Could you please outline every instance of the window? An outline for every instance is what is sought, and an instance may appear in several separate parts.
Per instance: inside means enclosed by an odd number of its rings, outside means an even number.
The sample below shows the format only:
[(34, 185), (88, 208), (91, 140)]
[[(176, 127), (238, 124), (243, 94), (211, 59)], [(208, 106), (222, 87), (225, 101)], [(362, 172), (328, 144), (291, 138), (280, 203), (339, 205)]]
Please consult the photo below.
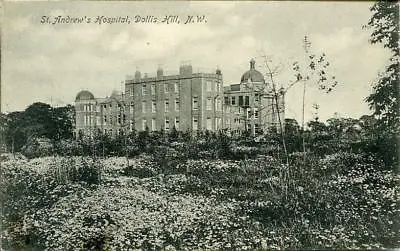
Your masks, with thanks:
[(146, 119), (143, 119), (142, 122), (142, 130), (145, 131), (147, 126), (147, 122)]
[(156, 113), (156, 102), (154, 99), (152, 102), (152, 113)]
[(117, 116), (117, 123), (118, 125), (121, 124), (122, 120), (121, 122), (121, 116), (120, 112)]
[(165, 112), (169, 112), (169, 100), (165, 100)]
[(130, 89), (130, 95), (131, 97), (134, 96), (134, 89), (132, 86)]
[(192, 126), (193, 130), (198, 130), (198, 119), (194, 117), (193, 118), (193, 125)]
[(107, 116), (105, 114), (103, 117), (103, 120), (104, 126), (107, 122)]
[(232, 105), (236, 105), (236, 98), (237, 97), (233, 96), (231, 98), (231, 103)]
[(245, 106), (249, 106), (249, 96), (245, 96), (245, 100), (244, 104)]
[(134, 108), (134, 104), (135, 103), (131, 102), (130, 107), (130, 113), (133, 114)]
[(221, 129), (222, 125), (222, 119), (220, 118), (215, 118), (215, 128), (216, 130)]
[(151, 95), (155, 95), (156, 93), (156, 87), (155, 83), (152, 83), (151, 86)]
[(243, 96), (239, 96), (239, 101), (238, 105), (241, 106), (243, 106), (244, 102), (243, 101)]
[(156, 131), (156, 120), (157, 119), (153, 118), (152, 117), (151, 126), (152, 131)]
[(211, 98), (207, 98), (206, 103), (206, 110), (212, 110), (212, 102)]
[(166, 83), (164, 85), (164, 92), (167, 93), (169, 92), (169, 85), (170, 84)]
[(169, 118), (165, 118), (165, 130), (169, 130), (170, 129)]
[(174, 89), (175, 93), (179, 93), (179, 83), (177, 82), (175, 83), (174, 84)]
[(193, 110), (197, 110), (198, 108), (198, 97), (193, 97)]
[(254, 119), (258, 119), (259, 114), (258, 110), (255, 109), (254, 114)]
[(207, 81), (206, 84), (206, 90), (208, 91), (212, 91), (213, 88), (212, 87), (213, 83), (211, 81)]
[(103, 106), (103, 109), (106, 109), (107, 107), (107, 105), (105, 103)]
[(224, 97), (224, 103), (225, 105), (229, 105), (230, 103), (229, 97)]
[(176, 117), (175, 120), (175, 126), (176, 130), (179, 130), (179, 126), (180, 122), (179, 117)]
[(142, 101), (142, 113), (146, 113), (146, 101)]
[(143, 96), (147, 95), (147, 93), (146, 84), (143, 84), (142, 87), (142, 94)]
[(176, 98), (175, 101), (175, 110), (178, 111), (180, 110), (180, 102), (179, 98)]
[(217, 82), (217, 92), (221, 92), (221, 83), (219, 82)]
[(222, 111), (222, 103), (220, 98), (217, 98), (216, 101), (216, 111)]
[(206, 129), (208, 130), (212, 130), (212, 121), (210, 117), (208, 117), (206, 121)]

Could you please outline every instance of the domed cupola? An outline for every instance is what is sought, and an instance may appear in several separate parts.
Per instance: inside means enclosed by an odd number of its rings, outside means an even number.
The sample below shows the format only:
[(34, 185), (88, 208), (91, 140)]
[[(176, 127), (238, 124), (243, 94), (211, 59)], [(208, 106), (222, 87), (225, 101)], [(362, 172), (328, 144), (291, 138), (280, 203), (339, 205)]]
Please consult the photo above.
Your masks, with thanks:
[(78, 101), (90, 100), (94, 100), (95, 99), (93, 94), (90, 92), (86, 90), (83, 90), (81, 91), (77, 94), (75, 101), (77, 102)]
[(251, 82), (256, 83), (260, 83), (264, 84), (265, 82), (263, 75), (257, 70), (255, 68), (255, 60), (253, 59), (251, 59), (250, 64), (250, 69), (243, 74), (241, 78), (241, 83), (246, 83), (250, 81)]

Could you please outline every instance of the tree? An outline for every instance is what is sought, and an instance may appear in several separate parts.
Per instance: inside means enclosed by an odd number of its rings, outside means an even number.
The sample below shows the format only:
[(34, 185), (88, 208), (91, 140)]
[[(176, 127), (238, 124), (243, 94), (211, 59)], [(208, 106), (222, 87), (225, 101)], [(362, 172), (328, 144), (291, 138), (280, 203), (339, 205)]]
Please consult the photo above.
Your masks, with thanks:
[[(278, 74), (282, 71), (282, 65), (273, 65), (271, 58), (268, 58), (264, 52), (260, 52), (262, 59), (263, 57), (266, 78), (268, 79), (271, 84), (273, 97), (274, 100), (272, 108), (273, 114), (275, 110), (278, 119), (279, 131), (281, 138), (283, 148), (287, 165), (289, 165), (289, 158), (285, 140), (285, 136), (284, 123), (283, 119), (281, 116), (280, 98), (284, 96), (284, 91), (281, 87), (278, 91), (276, 84), (276, 80), (275, 79)], [(266, 84), (260, 90), (256, 90), (261, 100), (262, 95), (259, 94), (263, 94), (267, 91)], [(260, 111), (268, 107), (259, 106), (258, 111)]]
[(385, 71), (380, 73), (378, 77), (373, 84), (373, 91), (366, 99), (370, 108), (379, 119), (380, 126), (387, 129), (393, 129), (398, 132), (399, 130), (399, 117), (400, 113), (399, 98), (399, 18), (399, 5), (397, 1), (377, 1), (370, 9), (373, 13), (367, 25), (363, 27), (372, 29), (372, 32), (370, 36), (370, 43), (375, 44), (379, 43), (391, 51), (390, 63), (386, 67)]
[(53, 115), (52, 117), (54, 125), (55, 131), (54, 130), (55, 135), (51, 135), (54, 140), (65, 139), (71, 139), (73, 136), (73, 128), (74, 114), (75, 110), (73, 106), (69, 105), (66, 106), (53, 108), (53, 112), (52, 110)]
[(331, 92), (338, 82), (334, 76), (329, 76), (327, 71), (329, 63), (326, 59), (325, 53), (322, 53), (322, 55), (318, 56), (314, 54), (310, 53), (311, 42), (309, 40), (307, 36), (305, 36), (303, 42), (303, 47), (305, 51), (305, 60), (303, 61), (305, 65), (302, 65), (297, 61), (293, 63), (293, 69), (295, 73), (295, 81), (292, 82), (290, 86), (291, 86), (299, 82), (303, 82), (302, 107), (302, 134), (303, 156), (305, 162), (305, 155), (306, 151), (305, 142), (305, 120), (304, 116), (305, 112), (305, 99), (307, 86), (311, 83), (315, 83), (318, 85), (319, 89), (324, 91), (327, 93)]
[(23, 125), (23, 112), (13, 112), (9, 114), (7, 114), (7, 121), (5, 131), (5, 138), (6, 144), (9, 150), (13, 153), (20, 151), (22, 147), (26, 144), (27, 140), (26, 134)]

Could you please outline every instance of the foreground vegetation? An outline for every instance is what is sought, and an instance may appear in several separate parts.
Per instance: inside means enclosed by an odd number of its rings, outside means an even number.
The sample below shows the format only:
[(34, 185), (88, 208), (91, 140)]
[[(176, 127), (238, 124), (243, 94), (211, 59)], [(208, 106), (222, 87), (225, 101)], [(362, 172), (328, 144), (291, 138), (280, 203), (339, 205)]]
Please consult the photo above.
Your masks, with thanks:
[(391, 248), (400, 246), (399, 215), (399, 175), (383, 167), (383, 162), (362, 154), (339, 152), (320, 159), (309, 157), (306, 164), (302, 163), (302, 155), (291, 154), (292, 165), (288, 167), (272, 156), (259, 155), (252, 159), (233, 160), (211, 159), (184, 159), (172, 154), (167, 165), (157, 159), (154, 154), (142, 154), (133, 158), (117, 157), (102, 158), (57, 156), (28, 159), (20, 155), (2, 155), (2, 162), (2, 248), (9, 250), (31, 249), (72, 250), (126, 250), (130, 248), (157, 249), (253, 249), (358, 248)]

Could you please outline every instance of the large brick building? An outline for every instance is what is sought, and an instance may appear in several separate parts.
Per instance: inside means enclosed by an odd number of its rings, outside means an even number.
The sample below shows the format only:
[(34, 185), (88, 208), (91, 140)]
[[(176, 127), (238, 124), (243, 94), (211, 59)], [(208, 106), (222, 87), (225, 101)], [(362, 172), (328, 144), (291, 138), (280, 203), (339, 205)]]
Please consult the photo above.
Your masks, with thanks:
[(178, 130), (187, 131), (208, 130), (212, 131), (225, 130), (232, 132), (248, 130), (255, 134), (265, 131), (269, 128), (278, 126), (278, 111), (282, 121), (284, 120), (284, 97), (283, 92), (279, 92), (278, 99), (278, 110), (276, 108), (275, 96), (272, 87), (266, 83), (262, 74), (255, 69), (255, 60), (250, 60), (250, 69), (243, 74), (239, 83), (223, 87), (222, 72), (218, 69), (213, 73), (195, 73), (190, 64), (184, 64), (180, 66), (178, 74), (166, 75), (160, 67), (156, 75), (151, 77), (136, 71), (135, 75), (125, 80), (125, 92), (120, 94), (113, 92), (110, 97), (102, 98), (96, 98), (88, 91), (81, 91), (77, 96), (75, 101), (76, 113), (76, 135), (92, 133), (96, 131), (114, 135), (123, 131), (134, 130), (139, 131), (148, 130), (152, 131), (169, 130), (174, 127)]
[(215, 73), (193, 73), (192, 65), (182, 65), (179, 70), (179, 74), (175, 75), (164, 75), (162, 69), (157, 69), (157, 76), (153, 77), (142, 76), (138, 70), (133, 78), (128, 78), (125, 82), (125, 94), (134, 100), (134, 128), (139, 131), (149, 128), (149, 131), (168, 130), (175, 126), (176, 130), (215, 130), (222, 129), (222, 114), (223, 84), (221, 72), (217, 69)]

